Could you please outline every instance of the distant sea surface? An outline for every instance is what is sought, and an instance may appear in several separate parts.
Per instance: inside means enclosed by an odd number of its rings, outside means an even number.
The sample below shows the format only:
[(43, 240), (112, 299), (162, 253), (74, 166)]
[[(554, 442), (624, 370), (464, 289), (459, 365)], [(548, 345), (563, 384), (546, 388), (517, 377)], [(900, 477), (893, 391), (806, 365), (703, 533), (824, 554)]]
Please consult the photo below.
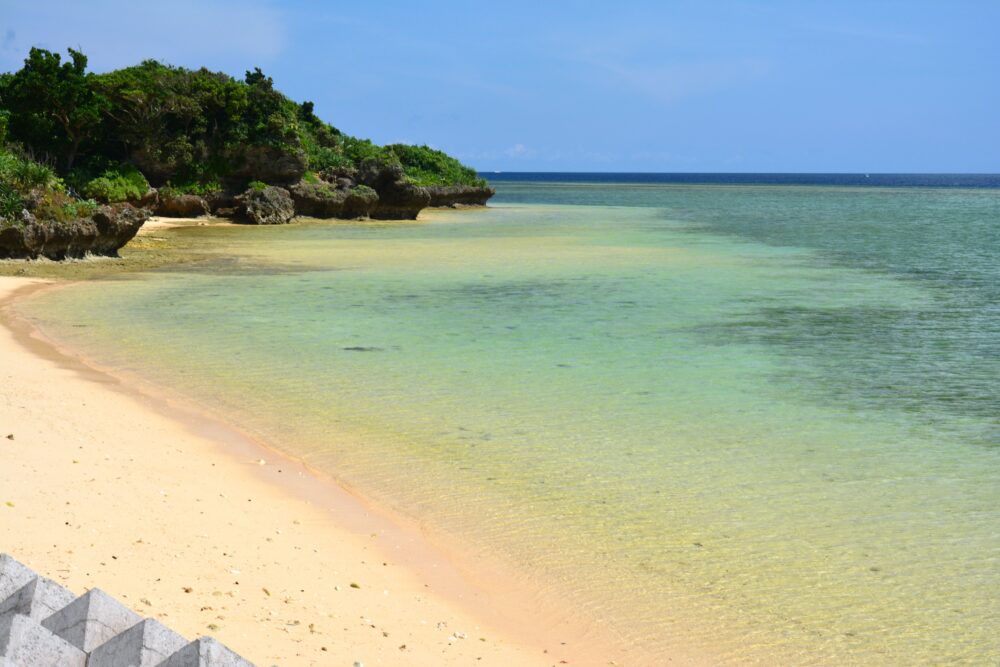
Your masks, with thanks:
[(567, 172), (484, 172), (479, 175), (494, 183), (513, 182), (549, 183), (685, 185), (796, 185), (891, 187), (995, 188), (1000, 188), (1000, 174), (950, 174), (830, 173), (659, 173), (637, 172), (633, 173)]
[(276, 227), (191, 228), (179, 231), (219, 248), (217, 260), (53, 291), (22, 306), (48, 333), (109, 366), (136, 372), (221, 410), (256, 434), (370, 495), (505, 561), (545, 585), (543, 591), (605, 625), (657, 665), (681, 647), (704, 651), (717, 664), (996, 665), (1000, 660), (1000, 179), (994, 175), (723, 175), (487, 174), (498, 192), (489, 209), (434, 212), (418, 223), (307, 223)]

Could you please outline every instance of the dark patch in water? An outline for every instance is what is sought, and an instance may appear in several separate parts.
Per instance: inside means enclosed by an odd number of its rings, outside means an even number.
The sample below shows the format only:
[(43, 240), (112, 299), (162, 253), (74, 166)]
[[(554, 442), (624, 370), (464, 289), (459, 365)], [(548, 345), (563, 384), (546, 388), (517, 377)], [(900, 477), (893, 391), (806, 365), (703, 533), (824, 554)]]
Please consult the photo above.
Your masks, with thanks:
[[(709, 341), (721, 345), (764, 344), (790, 362), (774, 381), (794, 383), (812, 401), (845, 403), (862, 411), (877, 406), (911, 413), (914, 421), (935, 424), (943, 414), (977, 418), (996, 425), (1000, 409), (1000, 394), (996, 392), (1000, 343), (995, 335), (986, 335), (981, 309), (968, 310), (953, 301), (934, 304), (925, 309), (862, 307), (825, 308), (764, 306), (747, 312), (744, 317), (696, 330)], [(979, 436), (987, 444), (1000, 444), (993, 428)]]
[(372, 346), (348, 346), (341, 349), (345, 351), (360, 352), (372, 352), (383, 351), (384, 348)]

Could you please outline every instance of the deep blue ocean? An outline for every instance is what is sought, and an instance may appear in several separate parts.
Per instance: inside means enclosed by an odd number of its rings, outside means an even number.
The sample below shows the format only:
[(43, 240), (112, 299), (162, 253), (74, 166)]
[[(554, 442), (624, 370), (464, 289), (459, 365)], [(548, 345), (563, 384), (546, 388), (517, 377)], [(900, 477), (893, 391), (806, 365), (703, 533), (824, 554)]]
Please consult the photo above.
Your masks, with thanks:
[(892, 187), (976, 188), (1000, 188), (1000, 174), (923, 174), (863, 173), (690, 173), (608, 172), (482, 172), (481, 176), (492, 182), (603, 183), (722, 185), (790, 185)]

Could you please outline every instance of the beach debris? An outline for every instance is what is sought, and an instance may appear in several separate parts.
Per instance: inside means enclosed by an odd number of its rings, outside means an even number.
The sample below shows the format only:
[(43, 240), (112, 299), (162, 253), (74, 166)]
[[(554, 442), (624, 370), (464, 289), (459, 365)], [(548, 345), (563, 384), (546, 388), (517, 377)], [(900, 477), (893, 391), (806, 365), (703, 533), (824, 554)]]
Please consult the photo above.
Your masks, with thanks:
[(15, 503), (12, 501), (6, 501), (5, 504), (7, 507), (11, 507), (11, 508), (15, 507)]
[(194, 590), (193, 589), (192, 587), (184, 586), (186, 587), (182, 587), (182, 589), (184, 592), (189, 594), (190, 593)]
[(350, 587), (355, 589), (359, 589), (361, 588), (360, 585), (354, 582), (350, 582)]
[(364, 667), (364, 663), (360, 661), (356, 661), (353, 663), (353, 667)]
[(11, 433), (6, 436), (6, 439), (13, 441), (15, 439), (14, 434)]
[(262, 587), (262, 591), (266, 594), (265, 595), (270, 597), (271, 595), (270, 591), (265, 587)]
[(257, 465), (262, 466), (266, 465), (266, 463), (265, 459), (261, 458), (256, 461)]

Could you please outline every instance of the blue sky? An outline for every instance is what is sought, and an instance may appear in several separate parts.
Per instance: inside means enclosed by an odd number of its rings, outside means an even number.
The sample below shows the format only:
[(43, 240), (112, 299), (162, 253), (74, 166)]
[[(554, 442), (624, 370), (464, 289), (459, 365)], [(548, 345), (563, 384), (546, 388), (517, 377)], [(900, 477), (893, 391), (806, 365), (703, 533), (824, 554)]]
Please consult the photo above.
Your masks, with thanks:
[(0, 0), (0, 70), (18, 69), (30, 46), (82, 48), (98, 72), (154, 58), (178, 65), (219, 69), (237, 76), (258, 65), (292, 98), (314, 100), (318, 114), (346, 132), (382, 142), (428, 143), (485, 170), (690, 171), (1000, 172), (1000, 3), (995, 0), (935, 2), (690, 1), (508, 2), (327, 2), (296, 0), (48, 1)]

